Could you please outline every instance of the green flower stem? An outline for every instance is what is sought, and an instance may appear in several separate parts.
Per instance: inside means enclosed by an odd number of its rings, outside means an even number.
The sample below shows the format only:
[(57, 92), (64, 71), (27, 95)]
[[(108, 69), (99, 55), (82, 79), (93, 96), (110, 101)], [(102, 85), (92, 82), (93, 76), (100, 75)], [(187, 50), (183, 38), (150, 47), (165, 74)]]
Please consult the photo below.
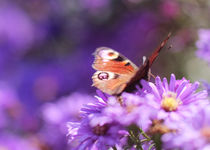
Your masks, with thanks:
[(152, 139), (140, 128), (139, 127), (140, 133), (141, 134), (146, 138), (146, 139), (150, 141)]
[(141, 143), (150, 141), (150, 139), (144, 139), (140, 141), (142, 142)]
[(136, 145), (136, 149), (139, 150), (143, 150), (141, 143), (141, 142), (138, 137), (140, 136), (136, 137), (132, 130), (129, 131), (130, 137), (132, 140)]
[(151, 150), (153, 146), (154, 148), (155, 144), (156, 143), (153, 143), (149, 146), (148, 150)]

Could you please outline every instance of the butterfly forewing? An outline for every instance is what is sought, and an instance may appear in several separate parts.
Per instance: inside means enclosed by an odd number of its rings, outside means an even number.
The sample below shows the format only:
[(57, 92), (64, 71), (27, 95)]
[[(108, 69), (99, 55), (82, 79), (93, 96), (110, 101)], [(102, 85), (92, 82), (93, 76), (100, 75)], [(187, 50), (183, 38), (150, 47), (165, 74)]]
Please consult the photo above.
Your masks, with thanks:
[(112, 49), (105, 47), (99, 47), (94, 54), (95, 56), (95, 60), (93, 64), (93, 67), (95, 70), (108, 71), (116, 73), (125, 74), (131, 74), (135, 73), (138, 68), (137, 66), (125, 57)]

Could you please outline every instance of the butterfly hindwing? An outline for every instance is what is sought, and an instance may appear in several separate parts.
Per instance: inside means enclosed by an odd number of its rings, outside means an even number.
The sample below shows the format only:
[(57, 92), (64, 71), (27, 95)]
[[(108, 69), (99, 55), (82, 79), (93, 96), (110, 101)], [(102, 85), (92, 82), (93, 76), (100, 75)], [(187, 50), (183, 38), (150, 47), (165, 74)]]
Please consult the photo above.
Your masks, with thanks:
[(122, 89), (123, 91), (126, 85), (127, 80), (127, 76), (117, 74), (112, 72), (96, 71), (92, 77), (93, 81), (93, 86), (94, 86), (101, 90), (102, 91), (111, 95), (116, 95), (122, 92)]

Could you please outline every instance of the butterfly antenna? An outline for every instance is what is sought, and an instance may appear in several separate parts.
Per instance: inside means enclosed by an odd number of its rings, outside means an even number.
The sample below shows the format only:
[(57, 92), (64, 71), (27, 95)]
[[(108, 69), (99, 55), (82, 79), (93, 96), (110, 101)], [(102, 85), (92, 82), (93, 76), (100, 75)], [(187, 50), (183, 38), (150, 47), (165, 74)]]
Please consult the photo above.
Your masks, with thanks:
[(163, 41), (162, 42), (156, 49), (149, 58), (149, 69), (153, 63), (159, 54), (159, 53), (161, 50), (166, 44), (171, 35), (171, 32), (170, 32), (165, 40)]

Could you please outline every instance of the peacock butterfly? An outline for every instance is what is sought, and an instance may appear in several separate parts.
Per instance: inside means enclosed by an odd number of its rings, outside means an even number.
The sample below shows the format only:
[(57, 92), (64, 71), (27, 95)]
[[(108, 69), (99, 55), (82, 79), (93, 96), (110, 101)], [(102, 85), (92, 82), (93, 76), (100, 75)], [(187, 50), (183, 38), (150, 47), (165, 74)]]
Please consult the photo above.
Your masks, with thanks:
[(125, 92), (130, 92), (134, 90), (135, 89), (137, 84), (140, 84), (139, 80), (143, 79), (148, 80), (149, 78), (149, 72), (152, 65), (155, 60), (159, 54), (161, 50), (167, 42), (171, 35), (170, 33), (169, 33), (166, 39), (155, 49), (150, 57), (145, 59), (140, 67), (138, 67), (132, 62), (124, 56), (118, 52), (112, 49), (107, 47), (103, 47), (97, 48), (95, 52), (94, 53), (95, 58), (94, 62), (92, 66), (96, 71), (93, 75), (92, 78), (93, 82), (92, 86), (94, 86), (104, 92), (110, 95), (117, 95), (115, 96), (121, 95), (122, 92), (127, 91)]

